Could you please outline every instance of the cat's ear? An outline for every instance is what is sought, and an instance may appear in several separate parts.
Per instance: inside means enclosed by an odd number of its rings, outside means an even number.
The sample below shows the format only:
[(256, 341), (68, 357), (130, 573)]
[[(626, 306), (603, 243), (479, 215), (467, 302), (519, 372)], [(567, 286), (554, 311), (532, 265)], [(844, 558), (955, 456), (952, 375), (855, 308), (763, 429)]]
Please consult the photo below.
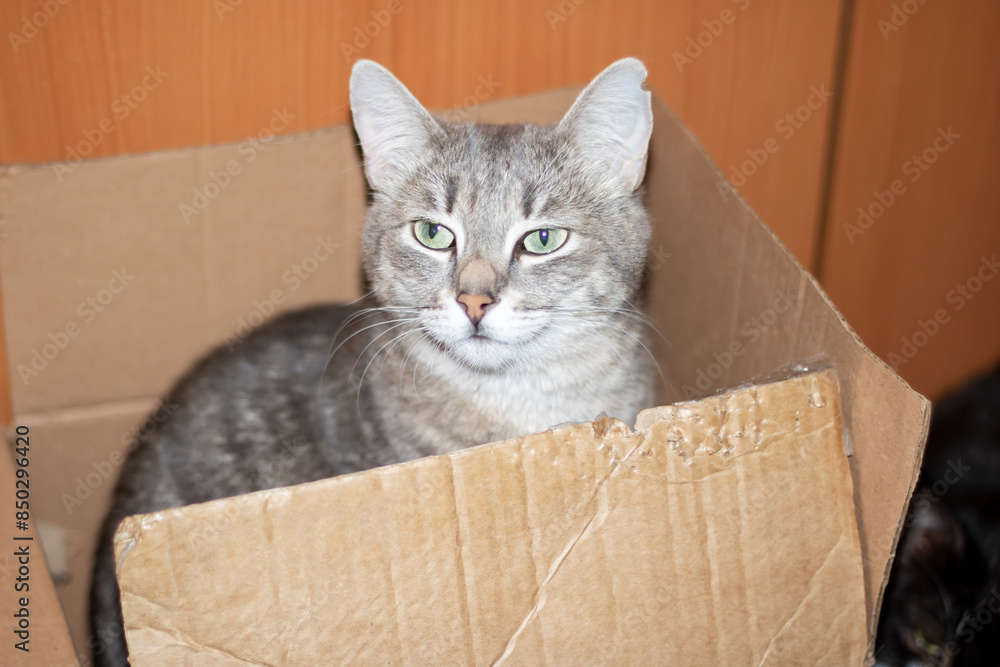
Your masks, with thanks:
[(394, 182), (418, 168), (433, 133), (440, 131), (440, 126), (408, 90), (385, 68), (369, 60), (359, 60), (353, 67), (350, 83), (350, 102), (355, 128), (362, 145), (365, 173), (373, 190), (384, 190)]
[(585, 161), (592, 164), (603, 164), (606, 170), (601, 178), (615, 189), (630, 193), (640, 185), (645, 171), (648, 146), (652, 128), (651, 94), (642, 88), (647, 72), (645, 66), (637, 59), (627, 58), (613, 63), (593, 80), (580, 95), (559, 124), (558, 130), (566, 133), (572, 145)]

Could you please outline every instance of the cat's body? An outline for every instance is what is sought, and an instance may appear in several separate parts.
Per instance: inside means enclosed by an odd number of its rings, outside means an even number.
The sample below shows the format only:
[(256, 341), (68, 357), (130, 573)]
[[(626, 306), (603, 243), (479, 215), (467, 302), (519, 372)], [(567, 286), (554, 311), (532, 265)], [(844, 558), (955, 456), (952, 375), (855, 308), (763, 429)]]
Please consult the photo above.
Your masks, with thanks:
[(990, 374), (979, 378), (935, 407), (920, 480), (915, 491), (882, 608), (876, 654), (879, 666), (906, 667), (928, 665), (1000, 667), (1000, 366)]
[(373, 63), (359, 62), (351, 81), (352, 106), (373, 196), (362, 239), (363, 266), (372, 292), (356, 305), (319, 307), (280, 317), (231, 349), (219, 348), (194, 368), (164, 401), (165, 421), (152, 420), (126, 463), (100, 539), (91, 596), (92, 643), (98, 665), (123, 665), (126, 661), (111, 541), (117, 523), (125, 516), (333, 476), (539, 431), (560, 423), (593, 419), (602, 411), (631, 423), (638, 410), (652, 405), (654, 369), (645, 344), (645, 320), (635, 308), (645, 264), (649, 225), (639, 194), (651, 124), (650, 96), (640, 88), (646, 71), (638, 61), (626, 60), (611, 66), (587, 88), (560, 124), (549, 127), (448, 123), (431, 118), (389, 73)]

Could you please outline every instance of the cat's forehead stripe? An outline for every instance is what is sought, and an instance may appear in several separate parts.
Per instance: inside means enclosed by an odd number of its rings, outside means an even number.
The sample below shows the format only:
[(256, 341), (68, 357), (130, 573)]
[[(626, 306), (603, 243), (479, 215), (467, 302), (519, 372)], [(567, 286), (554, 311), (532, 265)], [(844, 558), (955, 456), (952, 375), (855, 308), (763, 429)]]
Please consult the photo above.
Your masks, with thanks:
[(518, 124), (504, 124), (500, 125), (480, 125), (479, 129), (486, 139), (486, 150), (491, 151), (497, 151), (508, 150), (512, 145), (525, 132), (525, 126)]
[(554, 203), (552, 198), (547, 198), (542, 204), (537, 214), (541, 217), (545, 217), (550, 212), (552, 208)]
[(535, 199), (535, 186), (533, 183), (529, 183), (526, 187), (522, 198), (523, 208), (523, 213), (525, 218), (529, 218), (532, 214), (532, 210)]
[(471, 123), (463, 126), (453, 125), (449, 127), (451, 140), (437, 165), (449, 176), (437, 181), (435, 203), (449, 214), (456, 213), (456, 206), (467, 212), (475, 212), (479, 206), (516, 207), (525, 218), (531, 217), (545, 200), (544, 193), (539, 187), (536, 163), (540, 156), (534, 153), (539, 149), (537, 127), (519, 124), (491, 125)]
[(458, 182), (456, 177), (453, 175), (448, 178), (446, 189), (446, 196), (445, 211), (449, 214), (451, 214), (453, 209), (458, 190)]

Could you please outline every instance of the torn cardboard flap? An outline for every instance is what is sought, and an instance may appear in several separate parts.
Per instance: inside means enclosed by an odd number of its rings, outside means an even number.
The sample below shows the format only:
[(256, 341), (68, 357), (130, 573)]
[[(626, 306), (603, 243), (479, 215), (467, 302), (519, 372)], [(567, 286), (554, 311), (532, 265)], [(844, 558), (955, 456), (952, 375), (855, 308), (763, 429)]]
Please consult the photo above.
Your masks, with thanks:
[(125, 624), (133, 665), (202, 664), (533, 664), (862, 664), (867, 646), (864, 578), (840, 413), (839, 387), (832, 373), (825, 371), (642, 413), (637, 432), (608, 419), (332, 479), (125, 519), (115, 540)]

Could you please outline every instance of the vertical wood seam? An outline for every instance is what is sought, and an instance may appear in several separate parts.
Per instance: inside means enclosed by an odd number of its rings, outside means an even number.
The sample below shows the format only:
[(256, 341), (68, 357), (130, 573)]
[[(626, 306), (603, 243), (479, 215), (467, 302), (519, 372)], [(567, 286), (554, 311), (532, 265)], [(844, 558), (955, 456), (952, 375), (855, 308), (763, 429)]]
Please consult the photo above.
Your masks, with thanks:
[(840, 130), (845, 104), (848, 62), (851, 44), (851, 35), (854, 11), (854, 0), (843, 0), (841, 15), (839, 23), (833, 77), (833, 100), (828, 122), (827, 134), (822, 151), (821, 182), (818, 205), (816, 232), (810, 269), (822, 285), (824, 278), (826, 240), (831, 211), (836, 163), (840, 150)]

